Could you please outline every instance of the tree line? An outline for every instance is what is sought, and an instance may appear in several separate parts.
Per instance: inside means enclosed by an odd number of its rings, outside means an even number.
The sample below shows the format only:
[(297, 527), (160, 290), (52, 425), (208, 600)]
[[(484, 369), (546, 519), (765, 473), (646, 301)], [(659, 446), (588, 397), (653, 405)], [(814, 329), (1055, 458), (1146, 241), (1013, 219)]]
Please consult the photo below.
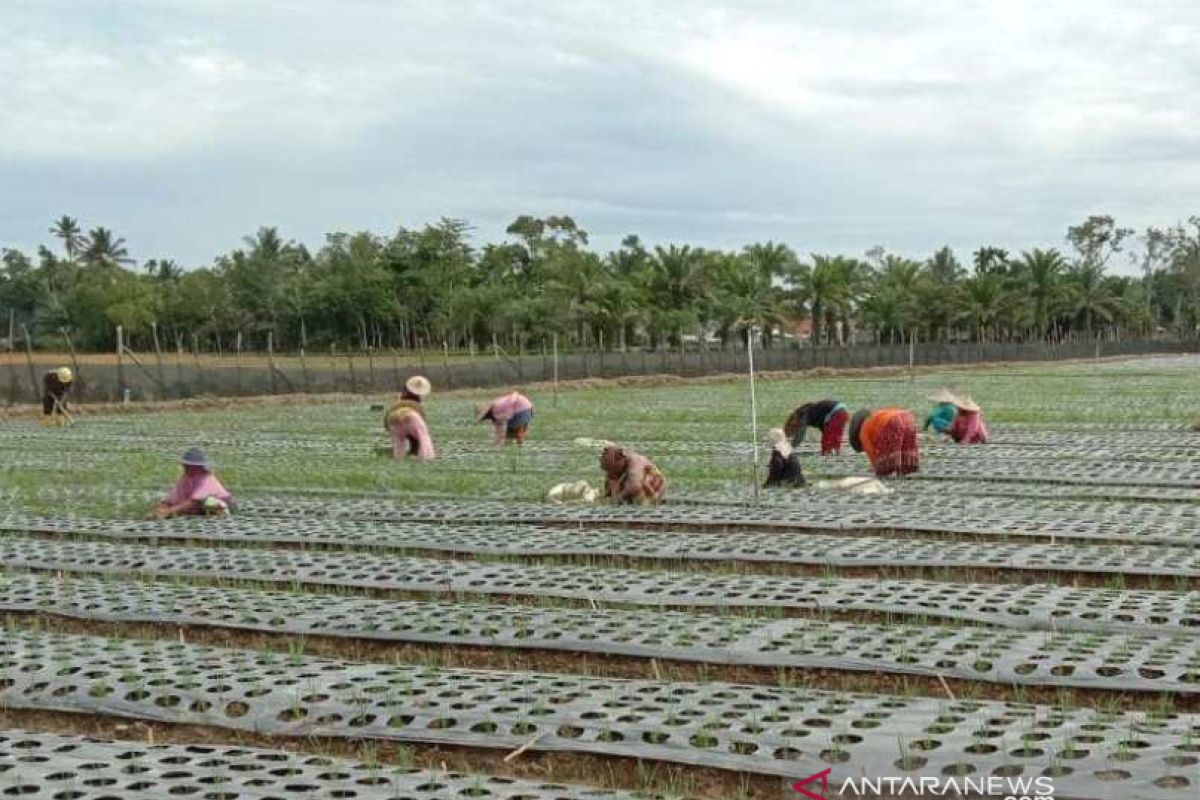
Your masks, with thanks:
[[(0, 311), (45, 347), (60, 347), (65, 333), (82, 350), (111, 350), (118, 324), (134, 346), (149, 347), (156, 336), (165, 348), (232, 348), (236, 337), (245, 337), (247, 349), (262, 348), (269, 332), (276, 348), (502, 347), (511, 352), (538, 350), (554, 337), (563, 347), (624, 348), (736, 342), (755, 326), (768, 347), (787, 342), (834, 344), (869, 341), (1033, 341), (1084, 336), (1194, 335), (1200, 323), (1200, 218), (1138, 234), (1107, 216), (1093, 216), (1067, 230), (1063, 248), (1016, 250), (982, 246), (965, 263), (947, 246), (921, 261), (873, 248), (860, 257), (826, 254), (802, 256), (785, 244), (761, 241), (735, 251), (680, 245), (649, 246), (632, 234), (606, 254), (589, 247), (588, 233), (567, 216), (519, 217), (508, 226), (506, 241), (473, 247), (468, 223), (453, 218), (384, 236), (365, 231), (331, 233), (315, 252), (265, 226), (208, 266), (188, 269), (165, 257), (135, 264), (123, 239), (103, 226), (84, 231), (76, 219), (64, 215), (47, 230), (54, 242), (31, 255), (9, 247), (0, 252)], [(1137, 276), (1112, 275), (1111, 266), (1120, 257), (1137, 264)]]

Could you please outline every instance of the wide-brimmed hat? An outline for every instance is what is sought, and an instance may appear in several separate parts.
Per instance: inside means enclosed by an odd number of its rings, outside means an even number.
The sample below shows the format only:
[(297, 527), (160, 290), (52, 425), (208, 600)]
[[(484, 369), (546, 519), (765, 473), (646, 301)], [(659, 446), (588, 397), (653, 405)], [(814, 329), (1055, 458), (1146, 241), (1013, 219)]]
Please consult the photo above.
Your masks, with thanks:
[(934, 394), (930, 395), (928, 399), (934, 402), (941, 403), (949, 403), (956, 404), (959, 399), (958, 397), (946, 388), (942, 388)]
[(73, 382), (73, 374), (71, 369), (66, 366), (56, 369), (56, 375), (59, 381), (64, 384)]
[(206, 469), (210, 469), (212, 464), (205, 452), (199, 447), (193, 447), (186, 450), (181, 458), (181, 464), (188, 466), (193, 466)]
[(432, 386), (430, 382), (426, 377), (420, 375), (416, 375), (409, 378), (405, 383), (404, 387), (407, 392), (420, 398), (427, 396), (432, 390)]
[(965, 396), (954, 401), (956, 407), (961, 410), (971, 412), (979, 412), (981, 409), (979, 405), (969, 396)]
[(474, 404), (474, 417), (476, 422), (482, 422), (491, 409), (491, 404), (482, 402), (478, 402)]

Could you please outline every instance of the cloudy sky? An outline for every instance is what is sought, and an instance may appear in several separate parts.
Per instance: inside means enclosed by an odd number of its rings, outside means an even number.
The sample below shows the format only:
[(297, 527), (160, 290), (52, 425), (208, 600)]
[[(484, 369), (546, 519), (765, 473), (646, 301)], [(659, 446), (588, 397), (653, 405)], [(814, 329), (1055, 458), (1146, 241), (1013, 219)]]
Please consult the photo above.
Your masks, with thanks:
[(314, 246), (329, 230), (365, 228), (383, 232), (447, 216), (468, 218), (478, 241), (496, 240), (516, 214), (570, 214), (605, 248), (632, 231), (655, 243), (686, 242), (729, 248), (771, 238), (800, 250), (859, 254), (873, 245), (921, 256), (946, 243), (966, 252), (986, 242), (1017, 248), (1060, 244), (1067, 225), (1099, 212), (1136, 227), (1173, 223), (1200, 211), (1200, 9), (1193, 0), (1167, 2), (904, 0), (712, 2), (701, 0), (123, 0), (1, 0), (0, 22), (0, 245), (29, 248), (46, 239), (49, 222), (64, 213), (118, 230), (137, 259), (165, 256), (203, 265), (262, 224)]

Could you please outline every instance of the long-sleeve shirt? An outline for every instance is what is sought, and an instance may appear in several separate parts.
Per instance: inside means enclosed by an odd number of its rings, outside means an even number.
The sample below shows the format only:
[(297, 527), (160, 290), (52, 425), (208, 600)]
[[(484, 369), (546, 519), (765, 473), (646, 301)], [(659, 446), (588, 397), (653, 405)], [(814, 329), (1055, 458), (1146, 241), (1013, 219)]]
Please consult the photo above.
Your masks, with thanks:
[(169, 505), (176, 505), (185, 501), (202, 502), (211, 496), (227, 504), (232, 501), (232, 495), (216, 477), (210, 471), (190, 475), (183, 474), (164, 500)]
[(71, 383), (65, 383), (58, 378), (57, 370), (52, 370), (44, 373), (42, 380), (45, 394), (60, 400), (64, 399), (70, 391), (71, 387)]
[(506, 441), (508, 423), (513, 417), (522, 412), (533, 410), (533, 404), (528, 398), (519, 392), (515, 391), (495, 398), (492, 402), (484, 418), (491, 421), (493, 425), (494, 436), (496, 444), (502, 444)]
[(978, 412), (959, 411), (950, 427), (946, 431), (956, 443), (965, 444), (987, 443), (989, 433), (980, 413)]
[(926, 418), (924, 422), (923, 429), (927, 430), (932, 426), (936, 433), (947, 433), (953, 423), (958, 412), (956, 406), (952, 403), (944, 402), (938, 404), (934, 409)]
[(666, 498), (666, 482), (665, 477), (659, 468), (645, 456), (630, 450), (623, 450), (623, 471), (611, 472), (606, 468), (605, 496), (619, 503), (641, 504), (663, 502)]
[(795, 410), (789, 418), (784, 429), (789, 435), (795, 447), (804, 441), (806, 429), (810, 427), (823, 430), (826, 422), (837, 411), (846, 409), (845, 404), (832, 399), (826, 399), (801, 406)]

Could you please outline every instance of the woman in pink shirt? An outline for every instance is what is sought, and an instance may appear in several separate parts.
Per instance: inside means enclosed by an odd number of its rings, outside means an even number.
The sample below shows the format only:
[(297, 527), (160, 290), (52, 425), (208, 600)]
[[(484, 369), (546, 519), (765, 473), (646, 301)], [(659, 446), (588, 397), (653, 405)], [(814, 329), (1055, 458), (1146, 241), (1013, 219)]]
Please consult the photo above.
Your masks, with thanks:
[(958, 444), (987, 444), (989, 437), (989, 432), (982, 418), (980, 406), (970, 397), (955, 400), (957, 412), (951, 425), (945, 432)]
[(647, 458), (639, 453), (610, 442), (604, 449), (600, 457), (600, 465), (605, 475), (604, 497), (617, 504), (655, 504), (665, 502), (667, 487), (665, 477), (659, 468)]
[(489, 404), (476, 404), (476, 422), (490, 421), (493, 425), (495, 445), (499, 446), (514, 440), (519, 445), (523, 444), (526, 437), (529, 425), (533, 417), (533, 404), (526, 396), (516, 390), (496, 398)]
[(412, 457), (420, 461), (425, 461), (436, 458), (436, 451), (425, 418), (423, 399), (430, 394), (432, 388), (429, 380), (423, 376), (413, 376), (408, 379), (398, 400), (386, 412), (384, 418), (384, 427), (389, 433), (392, 440), (393, 458), (400, 459)]
[(155, 518), (162, 519), (184, 515), (223, 515), (228, 513), (233, 501), (232, 496), (212, 472), (211, 463), (202, 449), (195, 447), (186, 451), (181, 459), (183, 474), (165, 499), (154, 506), (150, 514)]

